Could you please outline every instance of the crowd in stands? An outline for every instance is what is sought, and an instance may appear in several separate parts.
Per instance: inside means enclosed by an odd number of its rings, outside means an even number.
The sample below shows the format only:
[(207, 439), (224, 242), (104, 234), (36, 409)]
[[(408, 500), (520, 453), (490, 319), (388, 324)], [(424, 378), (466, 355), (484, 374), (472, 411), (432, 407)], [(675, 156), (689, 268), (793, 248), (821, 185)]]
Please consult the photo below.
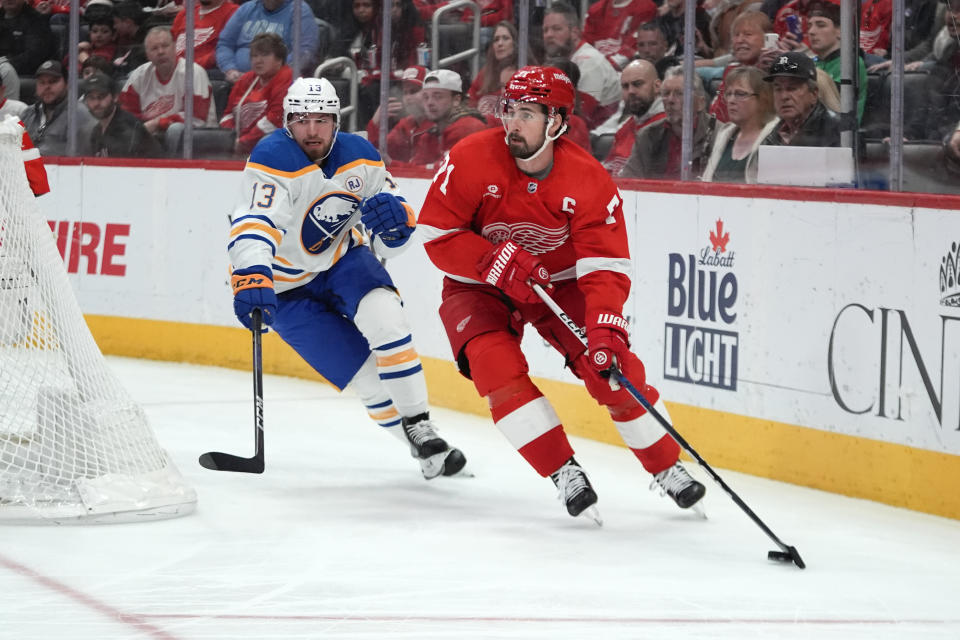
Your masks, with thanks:
[[(194, 11), (192, 97), (185, 96), (186, 15), (181, 0), (81, 0), (81, 37), (77, 51), (69, 51), (68, 0), (0, 0), (0, 114), (19, 115), (42, 155), (66, 154), (66, 81), (72, 64), (81, 76), (78, 153), (106, 156), (175, 156), (181, 153), (186, 104), (191, 104), (195, 130), (220, 131), (221, 156), (245, 157), (262, 136), (282, 126), (282, 97), (295, 76), (312, 74), (323, 61), (347, 58), (354, 64), (327, 64), (323, 74), (335, 83), (345, 106), (349, 104), (348, 82), (357, 80), (356, 128), (379, 146), (381, 109), (388, 113), (385, 155), (390, 162), (433, 168), (456, 141), (475, 131), (499, 125), (496, 114), (501, 87), (519, 67), (522, 48), (526, 62), (564, 69), (577, 87), (577, 107), (569, 117), (567, 137), (590, 150), (614, 176), (671, 179), (680, 178), (683, 86), (694, 87), (693, 177), (708, 181), (756, 182), (760, 145), (839, 147), (842, 130), (855, 131), (858, 150), (889, 137), (892, 0), (859, 1), (855, 115), (840, 115), (842, 33), (838, 0), (596, 0), (582, 7), (563, 0), (530, 4), (530, 40), (522, 44), (517, 31), (518, 5), (511, 0), (477, 0), (481, 33), (478, 74), (471, 75), (469, 59), (430, 72), (433, 17), (450, 0), (393, 0), (389, 73), (382, 73), (381, 1), (369, 0), (197, 0)], [(960, 0), (906, 0), (904, 140), (938, 145), (944, 164), (953, 172), (960, 164)], [(439, 28), (451, 31), (446, 48), (468, 48), (472, 11), (454, 9), (438, 14)], [(696, 75), (686, 80), (681, 69), (685, 3), (696, 1)], [(389, 102), (380, 106), (381, 82), (389, 82)], [(299, 2), (300, 28), (295, 38), (295, 4)]]

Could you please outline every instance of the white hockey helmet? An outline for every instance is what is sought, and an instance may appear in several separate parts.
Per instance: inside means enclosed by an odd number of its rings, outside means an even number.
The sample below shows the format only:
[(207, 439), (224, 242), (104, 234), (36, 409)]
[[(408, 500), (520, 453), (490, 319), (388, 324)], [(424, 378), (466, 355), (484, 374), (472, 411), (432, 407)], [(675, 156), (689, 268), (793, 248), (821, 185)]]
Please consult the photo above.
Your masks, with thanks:
[(294, 81), (288, 90), (283, 100), (283, 107), (284, 127), (289, 134), (288, 119), (291, 114), (302, 113), (322, 113), (336, 115), (336, 128), (339, 129), (340, 119), (340, 101), (335, 89), (331, 83), (325, 78), (305, 78), (301, 77)]

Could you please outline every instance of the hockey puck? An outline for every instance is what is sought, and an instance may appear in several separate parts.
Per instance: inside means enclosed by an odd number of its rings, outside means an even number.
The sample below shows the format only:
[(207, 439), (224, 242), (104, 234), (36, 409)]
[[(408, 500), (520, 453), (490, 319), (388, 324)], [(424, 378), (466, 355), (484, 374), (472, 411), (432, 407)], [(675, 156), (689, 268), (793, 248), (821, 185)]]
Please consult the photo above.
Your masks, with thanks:
[(772, 550), (768, 552), (768, 560), (784, 563), (789, 563), (791, 562), (801, 569), (805, 569), (805, 564), (799, 553), (794, 546), (788, 546), (786, 551), (778, 550)]

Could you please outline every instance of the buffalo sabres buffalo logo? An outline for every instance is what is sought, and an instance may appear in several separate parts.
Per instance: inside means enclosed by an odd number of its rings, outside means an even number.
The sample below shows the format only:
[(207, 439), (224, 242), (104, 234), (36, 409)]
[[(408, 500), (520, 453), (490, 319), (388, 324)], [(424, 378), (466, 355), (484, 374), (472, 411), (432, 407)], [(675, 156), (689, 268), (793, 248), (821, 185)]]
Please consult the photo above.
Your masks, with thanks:
[(359, 192), (363, 185), (362, 179), (358, 176), (349, 176), (344, 183), (348, 191), (355, 193)]
[(338, 191), (325, 194), (316, 200), (310, 207), (301, 227), (301, 240), (303, 248), (306, 252), (315, 255), (322, 254), (349, 224), (361, 201), (357, 196), (347, 192)]

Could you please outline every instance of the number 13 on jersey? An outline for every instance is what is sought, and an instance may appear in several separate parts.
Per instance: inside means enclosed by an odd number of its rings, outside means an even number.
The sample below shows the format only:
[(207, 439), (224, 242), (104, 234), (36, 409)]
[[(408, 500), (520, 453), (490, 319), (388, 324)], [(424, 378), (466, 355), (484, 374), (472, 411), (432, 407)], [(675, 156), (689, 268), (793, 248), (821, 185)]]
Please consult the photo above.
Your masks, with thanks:
[(253, 185), (250, 206), (250, 210), (263, 209), (268, 209), (272, 207), (276, 188), (275, 184), (267, 182), (255, 182)]

